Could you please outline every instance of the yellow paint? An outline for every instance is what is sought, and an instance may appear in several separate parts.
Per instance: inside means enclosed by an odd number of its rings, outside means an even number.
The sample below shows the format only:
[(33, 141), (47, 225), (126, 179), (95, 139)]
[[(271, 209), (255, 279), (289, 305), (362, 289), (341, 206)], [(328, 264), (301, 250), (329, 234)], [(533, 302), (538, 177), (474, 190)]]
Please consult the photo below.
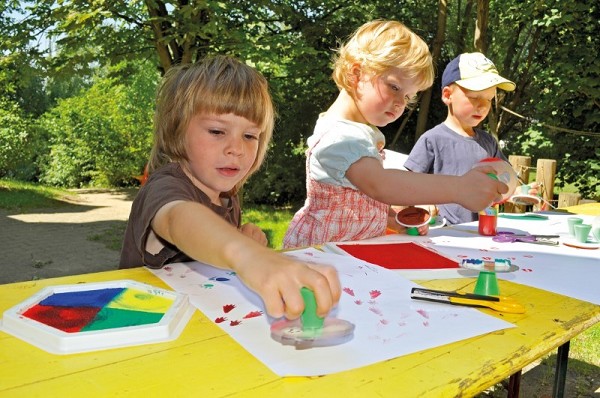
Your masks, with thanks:
[(173, 298), (169, 297), (159, 296), (136, 289), (128, 288), (117, 297), (111, 301), (107, 308), (125, 309), (157, 313), (166, 313), (173, 303)]

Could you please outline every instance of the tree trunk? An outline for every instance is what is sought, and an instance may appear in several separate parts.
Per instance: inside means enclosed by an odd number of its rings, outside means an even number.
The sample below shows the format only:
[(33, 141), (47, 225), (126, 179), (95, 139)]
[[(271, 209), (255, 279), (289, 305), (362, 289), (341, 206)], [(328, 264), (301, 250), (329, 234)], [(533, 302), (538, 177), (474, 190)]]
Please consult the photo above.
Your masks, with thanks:
[(473, 0), (467, 0), (465, 6), (464, 12), (462, 14), (460, 11), (460, 2), (459, 4), (457, 14), (457, 25), (459, 28), (459, 33), (457, 38), (456, 47), (457, 52), (452, 58), (466, 51), (465, 39), (467, 36), (468, 27), (471, 20), (471, 16), (473, 5)]
[[(445, 40), (446, 25), (447, 17), (447, 0), (440, 0), (438, 4), (438, 15), (436, 36), (435, 37), (432, 48), (433, 65), (437, 65), (439, 61), (441, 50)], [(418, 116), (415, 134), (415, 141), (426, 131), (428, 116), (432, 94), (432, 90), (439, 94), (439, 87), (432, 86), (423, 93), (420, 103), (420, 110)]]
[[(474, 43), (475, 50), (484, 54), (486, 54), (489, 45), (487, 37), (489, 14), (489, 0), (477, 0), (477, 16)], [(497, 138), (498, 138), (498, 115), (499, 109), (498, 98), (496, 98), (495, 104), (496, 106), (491, 108), (488, 117), (489, 132)]]
[(477, 16), (475, 33), (474, 42), (474, 46), (476, 50), (484, 54), (486, 54), (489, 44), (487, 39), (487, 35), (489, 16), (489, 0), (477, 0)]
[[(174, 65), (180, 63), (185, 64), (194, 62), (198, 59), (205, 55), (205, 52), (199, 53), (199, 48), (206, 48), (211, 41), (211, 37), (204, 37), (195, 32), (175, 32), (177, 23), (169, 13), (169, 11), (164, 1), (146, 0), (145, 3), (150, 17), (149, 22), (154, 34), (154, 41), (162, 71), (165, 72)], [(196, 26), (201, 26), (205, 25), (210, 21), (211, 15), (206, 9), (198, 8), (190, 18)], [(175, 37), (180, 36), (179, 41)]]

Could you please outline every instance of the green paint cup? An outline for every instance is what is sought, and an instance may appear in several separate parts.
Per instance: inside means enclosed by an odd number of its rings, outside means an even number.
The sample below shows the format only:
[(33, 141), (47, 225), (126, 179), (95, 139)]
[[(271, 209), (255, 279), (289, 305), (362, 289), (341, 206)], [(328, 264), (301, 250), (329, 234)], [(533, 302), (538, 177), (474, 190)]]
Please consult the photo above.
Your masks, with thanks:
[(474, 291), (475, 294), (490, 296), (498, 296), (500, 293), (497, 277), (495, 272), (480, 271), (476, 284)]
[(574, 226), (574, 235), (577, 241), (581, 243), (586, 243), (588, 239), (592, 226), (589, 224), (577, 224), (575, 225)]
[(575, 236), (575, 228), (574, 230), (575, 225), (581, 224), (583, 223), (583, 219), (578, 217), (569, 217), (567, 220), (569, 233), (571, 236)]

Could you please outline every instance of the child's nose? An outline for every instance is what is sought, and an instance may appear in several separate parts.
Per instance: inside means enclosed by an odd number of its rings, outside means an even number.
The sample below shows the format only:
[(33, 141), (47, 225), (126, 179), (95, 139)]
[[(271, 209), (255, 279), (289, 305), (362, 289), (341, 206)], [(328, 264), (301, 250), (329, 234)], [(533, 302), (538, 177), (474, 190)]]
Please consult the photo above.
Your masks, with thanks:
[(403, 111), (405, 107), (407, 102), (405, 96), (400, 95), (396, 97), (394, 103), (394, 107), (402, 111)]
[(232, 154), (238, 156), (242, 155), (244, 153), (244, 149), (243, 140), (239, 138), (231, 138), (228, 142), (228, 144), (226, 148), (226, 150), (228, 154)]

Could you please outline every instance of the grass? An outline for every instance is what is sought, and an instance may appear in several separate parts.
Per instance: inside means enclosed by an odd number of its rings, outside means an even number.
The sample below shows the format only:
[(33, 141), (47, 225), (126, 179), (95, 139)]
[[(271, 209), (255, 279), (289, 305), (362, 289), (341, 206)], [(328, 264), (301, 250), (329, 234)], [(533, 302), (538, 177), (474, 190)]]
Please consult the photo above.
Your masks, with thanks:
[(67, 198), (75, 196), (67, 190), (43, 186), (35, 184), (4, 179), (0, 179), (0, 208), (11, 211), (25, 211), (33, 209), (48, 208), (54, 208), (69, 205), (64, 201)]
[[(75, 199), (77, 195), (65, 190), (46, 187), (34, 184), (24, 183), (0, 179), (0, 209), (25, 212), (35, 209), (59, 207), (69, 205), (64, 199)], [(275, 249), (281, 249), (284, 233), (294, 213), (289, 209), (276, 209), (266, 206), (245, 208), (242, 222), (252, 222), (263, 229), (269, 239), (269, 246)], [(600, 367), (600, 322), (572, 340), (569, 358), (576, 360), (569, 363), (569, 370), (585, 373), (596, 371), (593, 366)], [(104, 231), (91, 237), (91, 239), (101, 241), (110, 248), (120, 250), (120, 238), (124, 233), (125, 223), (119, 225), (119, 230), (112, 229), (108, 231)], [(550, 362), (555, 360), (553, 354), (549, 354), (543, 361)], [(119, 237), (118, 241), (113, 240), (115, 236)]]
[(242, 220), (243, 224), (249, 222), (258, 225), (265, 233), (269, 241), (269, 247), (278, 250), (282, 248), (283, 237), (290, 222), (293, 216), (293, 212), (289, 209), (277, 209), (267, 206), (259, 206), (257, 207), (248, 207), (244, 208)]

